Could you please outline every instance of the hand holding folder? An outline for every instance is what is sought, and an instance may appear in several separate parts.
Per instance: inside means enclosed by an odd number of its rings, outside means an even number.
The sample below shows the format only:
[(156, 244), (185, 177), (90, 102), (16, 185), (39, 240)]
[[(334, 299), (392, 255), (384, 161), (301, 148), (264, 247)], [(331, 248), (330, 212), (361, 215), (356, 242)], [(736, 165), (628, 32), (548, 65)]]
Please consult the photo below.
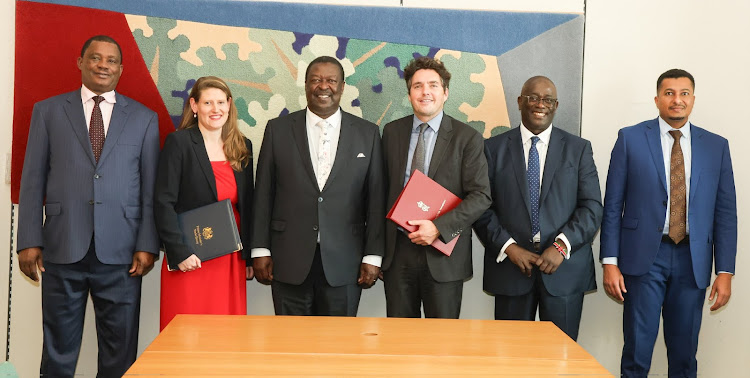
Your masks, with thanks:
[[(230, 200), (226, 199), (178, 214), (178, 219), (185, 243), (188, 247), (202, 262), (232, 253), (243, 248)], [(167, 261), (169, 270), (177, 270), (180, 261)]]
[[(461, 203), (461, 199), (445, 188), (416, 169), (386, 217), (393, 221), (408, 232), (415, 232), (419, 227), (407, 223), (412, 220), (434, 220), (442, 214), (451, 210)], [(444, 243), (438, 238), (430, 245), (446, 255), (450, 256), (459, 237), (455, 237), (449, 243)]]

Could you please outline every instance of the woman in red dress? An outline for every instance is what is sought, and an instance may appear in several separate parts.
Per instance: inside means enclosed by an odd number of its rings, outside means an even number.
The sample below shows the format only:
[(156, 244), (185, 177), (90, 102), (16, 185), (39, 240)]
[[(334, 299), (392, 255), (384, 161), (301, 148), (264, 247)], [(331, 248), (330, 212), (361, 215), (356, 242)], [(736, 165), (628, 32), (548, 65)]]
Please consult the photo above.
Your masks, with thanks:
[[(189, 101), (186, 103), (178, 130), (167, 136), (160, 158), (155, 193), (155, 217), (160, 238), (165, 247), (166, 257), (162, 264), (161, 286), (160, 331), (178, 314), (246, 314), (246, 279), (254, 278), (248, 253), (241, 251), (203, 262), (187, 248), (178, 224), (177, 214), (229, 198), (231, 201), (244, 247), (249, 247), (250, 224), (253, 190), (252, 144), (238, 129), (237, 111), (233, 103), (230, 89), (223, 80), (212, 76), (199, 78), (191, 90)], [(167, 261), (178, 262), (179, 270), (169, 271)]]

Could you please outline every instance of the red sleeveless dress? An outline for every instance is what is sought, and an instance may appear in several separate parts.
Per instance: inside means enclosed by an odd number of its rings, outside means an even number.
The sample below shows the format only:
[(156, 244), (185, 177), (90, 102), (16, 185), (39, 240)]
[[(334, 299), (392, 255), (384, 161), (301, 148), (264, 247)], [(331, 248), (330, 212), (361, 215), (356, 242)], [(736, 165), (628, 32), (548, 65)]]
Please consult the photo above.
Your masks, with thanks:
[[(166, 261), (162, 262), (160, 308), (160, 332), (178, 314), (211, 314), (246, 315), (246, 282), (245, 277), (246, 265), (239, 251), (211, 260), (201, 262), (201, 268), (190, 272), (168, 271)], [(236, 206), (238, 198), (237, 188), (233, 170), (228, 162), (212, 162), (211, 163), (216, 181), (217, 195), (219, 201), (229, 198), (233, 205), (234, 215), (239, 227), (240, 221)]]

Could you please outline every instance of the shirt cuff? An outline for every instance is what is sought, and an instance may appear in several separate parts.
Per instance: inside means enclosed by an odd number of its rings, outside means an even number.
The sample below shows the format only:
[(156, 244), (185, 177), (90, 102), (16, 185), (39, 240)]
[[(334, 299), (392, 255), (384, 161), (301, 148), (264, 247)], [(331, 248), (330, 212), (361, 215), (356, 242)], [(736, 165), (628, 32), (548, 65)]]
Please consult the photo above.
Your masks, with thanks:
[(605, 257), (607, 258), (602, 258), (601, 263), (604, 265), (613, 265), (617, 266), (618, 264), (618, 258), (616, 257)]
[(264, 257), (270, 257), (271, 255), (270, 249), (266, 248), (252, 248), (251, 251), (251, 258)]
[(508, 256), (505, 252), (509, 245), (516, 243), (516, 241), (512, 238), (510, 238), (503, 246), (500, 251), (496, 259), (496, 262), (499, 263), (503, 261)]
[(571, 245), (569, 241), (566, 236), (562, 233), (560, 233), (556, 238), (562, 240), (565, 245), (567, 253), (564, 256), (566, 260), (569, 259), (572, 251)]
[(374, 266), (381, 267), (382, 263), (382, 256), (376, 255), (367, 255), (363, 257), (362, 262), (363, 263), (369, 264)]

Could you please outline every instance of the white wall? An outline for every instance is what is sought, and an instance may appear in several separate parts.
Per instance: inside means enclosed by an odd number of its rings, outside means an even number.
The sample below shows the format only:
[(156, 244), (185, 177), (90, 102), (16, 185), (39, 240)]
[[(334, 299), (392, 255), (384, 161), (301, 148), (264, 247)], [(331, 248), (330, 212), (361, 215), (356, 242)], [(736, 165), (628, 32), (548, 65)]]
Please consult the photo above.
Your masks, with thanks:
[[(740, 236), (749, 229), (742, 215), (750, 213), (750, 203), (742, 193), (750, 189), (750, 167), (744, 165), (750, 154), (739, 141), (745, 128), (743, 95), (750, 82), (743, 70), (750, 66), (747, 37), (750, 33), (747, 17), (750, 12), (750, 3), (742, 0), (711, 2), (689, 0), (680, 2), (637, 0), (625, 2), (589, 0), (587, 6), (583, 99), (582, 136), (592, 141), (603, 187), (610, 154), (618, 129), (657, 115), (653, 100), (656, 79), (661, 72), (674, 67), (687, 68), (696, 78), (697, 98), (691, 121), (730, 139), (737, 184)], [(741, 237), (737, 263), (738, 275), (733, 281), (734, 294), (728, 306), (714, 315), (705, 310), (698, 357), (700, 375), (708, 377), (745, 377), (750, 369), (750, 326), (741, 317), (750, 310), (750, 285), (743, 267), (750, 265), (750, 260), (743, 252), (744, 241)], [(41, 322), (38, 286), (21, 277), (14, 257), (13, 304), (11, 346), (11, 360), (23, 377), (37, 373), (41, 344)], [(607, 297), (601, 290), (586, 296), (579, 342), (611, 372), (618, 373), (622, 341), (621, 330), (622, 306)], [(5, 153), (10, 151), (12, 113), (13, 38), (0, 39), (0, 50), (7, 53), (0, 58), (0, 87), (9, 88), (0, 94), (0, 118), (6, 126), (0, 130), (0, 166), (4, 165)], [(502, 9), (579, 12), (582, 0), (532, 2), (533, 9), (524, 1), (465, 0), (460, 2), (442, 0), (430, 3), (430, 7), (449, 7), (457, 2), (464, 9)], [(156, 269), (145, 278), (141, 322), (141, 351), (154, 338), (158, 330), (159, 275)], [(462, 318), (492, 318), (492, 299), (481, 292), (481, 253), (475, 253), (475, 277), (466, 284)], [(89, 314), (79, 371), (87, 377), (95, 374), (96, 347), (93, 331), (93, 314)], [(250, 314), (272, 314), (270, 290), (254, 281), (248, 284)], [(382, 282), (364, 293), (360, 310), (360, 316), (385, 316)], [(6, 36), (13, 36), (14, 1), (0, 2), (0, 27)], [(665, 349), (661, 337), (657, 342), (652, 370), (653, 374), (667, 374)], [(0, 307), (8, 300), (6, 291), (8, 255), (0, 261)], [(0, 249), (9, 242), (10, 216), (0, 215)], [(8, 183), (0, 186), (0, 214), (10, 212)], [(398, 6), (398, 0), (367, 0), (368, 5)], [(328, 0), (336, 4), (362, 4), (355, 0)], [(425, 2), (405, 0), (405, 5), (418, 6)], [(597, 269), (598, 282), (601, 283), (601, 270)], [(4, 320), (4, 311), (0, 311), (0, 321)], [(598, 256), (598, 238), (594, 248)]]
[[(750, 283), (747, 271), (750, 261), (746, 253), (747, 240), (742, 237), (750, 226), (744, 216), (750, 213), (750, 204), (747, 194), (750, 189), (750, 166), (744, 164), (750, 159), (750, 152), (740, 140), (747, 131), (742, 94), (750, 85), (750, 77), (745, 73), (750, 65), (750, 57), (745, 36), (750, 32), (747, 17), (750, 12), (750, 3), (746, 1), (626, 1), (589, 0), (587, 10), (584, 73), (582, 135), (593, 142), (595, 160), (604, 186), (610, 154), (618, 129), (658, 115), (654, 102), (656, 79), (662, 72), (675, 67), (689, 70), (696, 78), (696, 102), (690, 121), (729, 139), (735, 173), (740, 238), (737, 262), (737, 275), (733, 280), (733, 295), (727, 307), (713, 314), (705, 307), (698, 354), (698, 373), (705, 377), (747, 377), (750, 372), (750, 327), (745, 319), (750, 308)], [(621, 330), (622, 306), (607, 297), (601, 288), (598, 293), (586, 297), (580, 343), (612, 372), (617, 372), (622, 341)], [(657, 342), (651, 373), (667, 375), (666, 349), (661, 336)], [(601, 284), (601, 270), (597, 269), (597, 276)]]

